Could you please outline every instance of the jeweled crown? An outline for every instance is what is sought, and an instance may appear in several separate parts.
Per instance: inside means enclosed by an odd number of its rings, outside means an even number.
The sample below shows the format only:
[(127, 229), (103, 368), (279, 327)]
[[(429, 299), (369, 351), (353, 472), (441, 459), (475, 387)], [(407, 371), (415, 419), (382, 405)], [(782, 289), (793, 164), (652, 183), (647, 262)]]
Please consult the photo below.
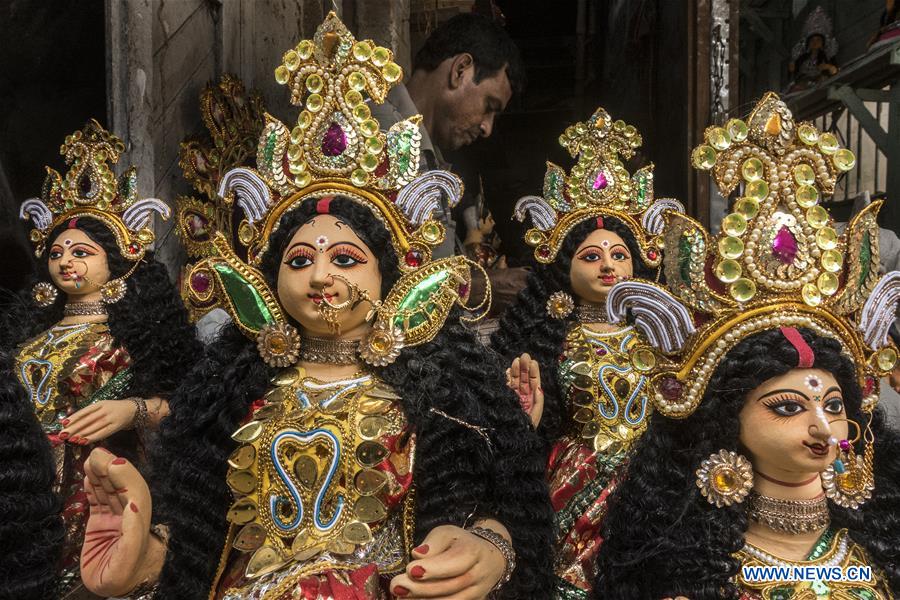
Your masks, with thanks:
[(589, 218), (603, 215), (617, 217), (627, 225), (635, 235), (645, 264), (658, 267), (661, 257), (660, 246), (654, 238), (661, 230), (661, 212), (666, 209), (684, 210), (681, 204), (671, 199), (654, 200), (652, 164), (639, 169), (631, 176), (621, 160), (631, 158), (643, 140), (635, 128), (621, 120), (613, 121), (605, 109), (600, 106), (588, 120), (568, 127), (558, 141), (577, 162), (568, 174), (560, 167), (548, 161), (543, 188), (543, 197), (527, 196), (518, 201), (514, 215), (521, 221), (530, 213), (533, 226), (526, 234), (525, 241), (535, 248), (535, 258), (541, 263), (550, 263), (555, 259), (565, 237), (573, 227)]
[(310, 40), (303, 40), (283, 55), (283, 63), (275, 69), (276, 80), (290, 89), (292, 104), (303, 107), (292, 129), (268, 114), (257, 148), (257, 169), (234, 169), (223, 177), (218, 191), (222, 197), (231, 194), (247, 215), (238, 228), (239, 241), (247, 247), (250, 261), (257, 262), (282, 214), (306, 198), (345, 194), (370, 206), (382, 219), (392, 234), (392, 241), (402, 268), (414, 269), (431, 259), (431, 250), (445, 238), (444, 226), (431, 216), (443, 197), (452, 207), (462, 194), (460, 179), (446, 171), (430, 171), (419, 176), (420, 116), (402, 120), (383, 133), (367, 102), (383, 103), (390, 87), (402, 79), (402, 70), (393, 60), (392, 51), (367, 40), (357, 41), (332, 11)]
[(892, 370), (898, 355), (887, 334), (900, 293), (900, 271), (879, 278), (877, 211), (881, 203), (872, 204), (851, 221), (843, 235), (839, 235), (828, 212), (820, 204), (820, 197), (833, 191), (837, 175), (854, 167), (855, 159), (851, 151), (841, 148), (833, 134), (820, 132), (810, 123), (795, 124), (788, 107), (772, 92), (759, 102), (747, 120), (733, 119), (724, 126), (706, 129), (704, 142), (692, 152), (695, 167), (711, 171), (718, 187), (726, 197), (741, 185), (741, 194), (722, 221), (721, 233), (713, 237), (691, 217), (672, 211), (666, 212), (663, 237), (666, 253), (663, 262), (668, 290), (646, 282), (627, 282), (613, 288), (607, 300), (611, 318), (622, 320), (630, 309), (654, 347), (635, 353), (644, 370), (655, 371), (656, 403), (663, 414), (682, 418), (695, 410), (720, 359), (741, 340), (758, 331), (785, 326), (810, 328), (823, 335), (840, 340), (857, 363), (859, 382), (867, 394), (866, 409), (871, 409), (877, 400), (877, 378)]
[(67, 136), (60, 149), (69, 168), (64, 177), (48, 166), (41, 197), (25, 200), (20, 209), (20, 217), (30, 221), (35, 225), (29, 237), (35, 246), (35, 253), (39, 256), (43, 253), (49, 233), (64, 221), (80, 217), (93, 217), (105, 223), (114, 233), (121, 253), (127, 259), (136, 261), (142, 258), (147, 248), (155, 240), (151, 225), (153, 211), (167, 219), (171, 211), (165, 203), (157, 199), (138, 199), (136, 167), (130, 167), (117, 179), (111, 165), (117, 163), (125, 148), (122, 140), (106, 130), (93, 118), (82, 129)]

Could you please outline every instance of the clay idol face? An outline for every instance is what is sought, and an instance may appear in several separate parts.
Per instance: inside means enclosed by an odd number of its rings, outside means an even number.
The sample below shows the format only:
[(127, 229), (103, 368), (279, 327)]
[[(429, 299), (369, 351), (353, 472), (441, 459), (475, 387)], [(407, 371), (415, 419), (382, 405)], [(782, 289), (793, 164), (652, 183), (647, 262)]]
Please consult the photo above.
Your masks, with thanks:
[(835, 458), (835, 448), (828, 439), (846, 439), (848, 431), (845, 412), (841, 388), (831, 374), (820, 369), (802, 369), (798, 368), (778, 377), (772, 378), (749, 393), (740, 415), (740, 441), (747, 451), (755, 470), (776, 479), (792, 482), (807, 480), (811, 474), (823, 471)]
[(76, 228), (64, 230), (51, 244), (48, 256), (48, 269), (54, 285), (73, 299), (90, 294), (98, 293), (101, 286), (109, 281), (110, 277), (106, 252), (101, 245), (92, 239), (83, 231)]
[(611, 287), (620, 280), (630, 278), (633, 274), (632, 256), (624, 240), (617, 233), (603, 229), (599, 229), (592, 232), (577, 249), (573, 256), (570, 271), (572, 290), (581, 302), (596, 304), (603, 304)]
[[(319, 307), (325, 299), (333, 305), (341, 305), (349, 298), (350, 290), (342, 278), (366, 291), (373, 301), (381, 300), (381, 277), (378, 267), (378, 261), (369, 248), (356, 234), (348, 224), (331, 215), (317, 215), (298, 229), (289, 242), (283, 254), (278, 274), (277, 288), (279, 299), (286, 312), (299, 323), (306, 334), (321, 337), (335, 337), (335, 330), (323, 319)], [(369, 326), (365, 318), (372, 306), (368, 302), (361, 302), (354, 308), (339, 311), (337, 315), (338, 337), (351, 339), (360, 338)]]

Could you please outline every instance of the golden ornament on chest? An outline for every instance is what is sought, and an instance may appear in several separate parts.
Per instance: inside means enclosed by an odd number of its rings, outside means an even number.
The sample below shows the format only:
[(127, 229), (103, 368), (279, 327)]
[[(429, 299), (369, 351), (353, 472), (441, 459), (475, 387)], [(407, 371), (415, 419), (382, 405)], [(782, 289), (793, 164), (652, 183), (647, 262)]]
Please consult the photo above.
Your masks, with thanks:
[(329, 384), (306, 378), (303, 369), (288, 368), (272, 380), (277, 386), (266, 394), (266, 403), (254, 413), (254, 419), (237, 430), (232, 437), (242, 443), (229, 458), (228, 484), (238, 497), (228, 514), (229, 521), (239, 526), (231, 544), (236, 550), (253, 552), (246, 569), (247, 578), (255, 578), (278, 569), (287, 563), (312, 560), (324, 553), (347, 557), (374, 541), (378, 528), (388, 516), (388, 507), (380, 496), (390, 488), (389, 473), (378, 469), (392, 453), (382, 442), (383, 437), (400, 434), (404, 423), (395, 393), (367, 375)]

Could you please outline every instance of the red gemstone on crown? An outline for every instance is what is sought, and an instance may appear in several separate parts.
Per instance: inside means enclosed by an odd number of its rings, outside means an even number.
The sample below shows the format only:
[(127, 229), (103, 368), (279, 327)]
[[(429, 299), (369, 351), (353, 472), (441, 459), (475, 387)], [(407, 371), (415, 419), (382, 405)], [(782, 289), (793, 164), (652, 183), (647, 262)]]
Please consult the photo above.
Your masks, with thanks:
[(327, 156), (338, 156), (343, 153), (347, 146), (346, 136), (340, 125), (336, 122), (332, 122), (322, 139), (321, 149), (323, 154)]
[(458, 288), (458, 292), (461, 297), (464, 297), (468, 295), (469, 291), (469, 285), (464, 283), (465, 284), (460, 284)]
[(875, 388), (875, 379), (870, 376), (866, 378), (863, 392), (865, 396), (872, 394)]
[(191, 289), (200, 294), (204, 294), (209, 290), (210, 284), (210, 279), (208, 274), (201, 271), (193, 273), (190, 280)]
[(549, 248), (545, 246), (538, 249), (538, 253), (541, 258), (548, 258), (551, 254), (551, 252)]
[(374, 178), (380, 178), (388, 172), (389, 168), (389, 164), (388, 157), (386, 156), (379, 164), (373, 172)]
[(675, 401), (679, 399), (683, 392), (683, 385), (673, 377), (664, 377), (657, 386), (662, 396), (668, 401)]
[(658, 253), (654, 250), (648, 250), (647, 255), (650, 260), (654, 260), (658, 257)]
[(423, 256), (421, 252), (417, 250), (409, 250), (405, 256), (405, 261), (408, 266), (413, 267), (418, 267), (422, 264), (423, 260)]
[(782, 226), (774, 238), (772, 245), (772, 253), (782, 262), (788, 265), (792, 264), (798, 252), (797, 242), (793, 234), (786, 226)]

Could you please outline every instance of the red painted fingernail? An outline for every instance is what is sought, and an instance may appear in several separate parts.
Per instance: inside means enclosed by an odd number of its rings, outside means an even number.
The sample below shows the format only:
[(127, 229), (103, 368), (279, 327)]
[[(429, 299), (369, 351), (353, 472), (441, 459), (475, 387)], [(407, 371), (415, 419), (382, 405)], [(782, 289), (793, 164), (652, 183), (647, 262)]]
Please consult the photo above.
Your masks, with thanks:
[(58, 436), (60, 440), (65, 440), (69, 437), (69, 433), (67, 432), (61, 432)]
[(423, 577), (425, 573), (425, 569), (419, 565), (417, 565), (411, 568), (410, 574), (412, 578), (419, 579)]
[(393, 590), (394, 595), (397, 596), (403, 597), (409, 594), (409, 589), (408, 589), (403, 586), (399, 586), (398, 584)]
[(429, 545), (425, 544), (423, 544), (418, 547), (414, 548), (414, 552), (416, 552), (420, 554), (427, 554), (429, 550)]
[(130, 505), (129, 506), (132, 511), (132, 512), (137, 513), (139, 512), (138, 507), (132, 502), (128, 504)]
[(70, 420), (68, 419), (64, 419), (60, 422), (65, 426), (67, 426), (70, 422)]
[(127, 463), (127, 460), (124, 458), (119, 457), (119, 458), (114, 459), (111, 464), (118, 465), (122, 465)]

